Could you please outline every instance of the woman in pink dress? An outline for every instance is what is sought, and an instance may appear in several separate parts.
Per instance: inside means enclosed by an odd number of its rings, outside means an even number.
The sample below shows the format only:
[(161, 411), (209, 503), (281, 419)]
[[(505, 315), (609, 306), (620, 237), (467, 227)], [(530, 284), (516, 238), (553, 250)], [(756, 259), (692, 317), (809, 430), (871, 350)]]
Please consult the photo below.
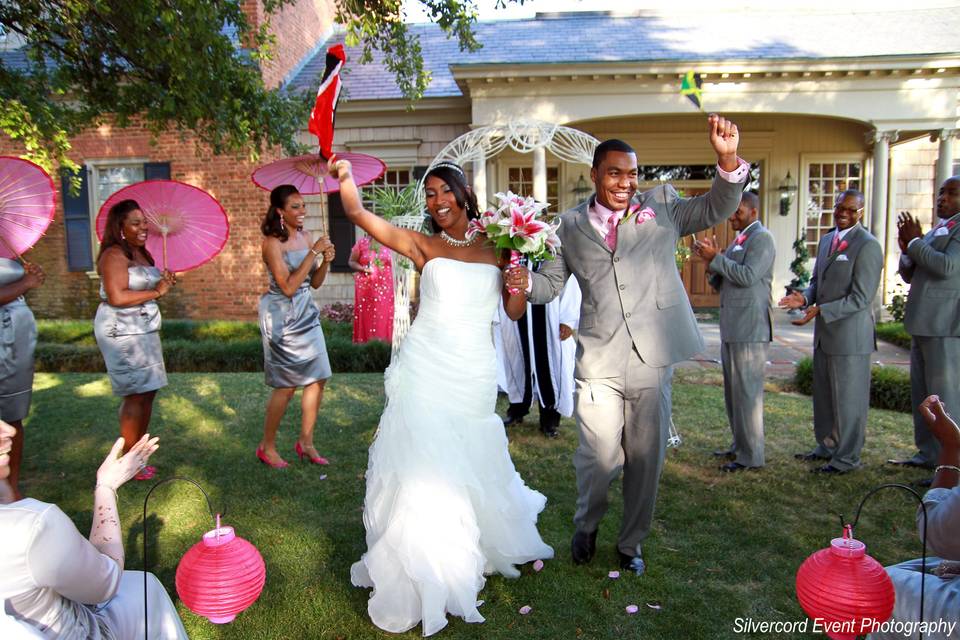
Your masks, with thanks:
[(353, 343), (363, 343), (373, 339), (392, 341), (394, 302), (391, 250), (365, 235), (352, 248), (348, 264), (355, 272), (355, 292), (353, 334)]

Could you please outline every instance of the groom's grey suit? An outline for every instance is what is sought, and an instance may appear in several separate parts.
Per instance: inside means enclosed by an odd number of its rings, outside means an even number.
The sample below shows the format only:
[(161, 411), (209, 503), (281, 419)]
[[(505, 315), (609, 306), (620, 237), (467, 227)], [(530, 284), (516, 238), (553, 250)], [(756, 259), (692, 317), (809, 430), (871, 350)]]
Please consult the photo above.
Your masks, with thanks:
[(689, 199), (680, 198), (669, 184), (635, 196), (633, 202), (652, 209), (656, 217), (637, 224), (638, 215), (619, 226), (616, 250), (612, 252), (589, 221), (588, 210), (594, 199), (562, 214), (558, 234), (563, 245), (555, 260), (547, 262), (532, 276), (531, 303), (545, 303), (559, 294), (571, 272), (577, 279), (583, 295), (577, 339), (575, 414), (579, 430), (579, 445), (574, 458), (578, 488), (578, 503), (574, 520), (578, 531), (589, 533), (596, 531), (606, 510), (609, 485), (623, 467), (624, 514), (617, 548), (628, 556), (640, 555), (640, 546), (651, 525), (670, 421), (671, 367), (703, 349), (703, 342), (676, 266), (674, 254), (678, 238), (713, 226), (727, 219), (739, 206), (743, 185), (717, 176), (709, 192)]

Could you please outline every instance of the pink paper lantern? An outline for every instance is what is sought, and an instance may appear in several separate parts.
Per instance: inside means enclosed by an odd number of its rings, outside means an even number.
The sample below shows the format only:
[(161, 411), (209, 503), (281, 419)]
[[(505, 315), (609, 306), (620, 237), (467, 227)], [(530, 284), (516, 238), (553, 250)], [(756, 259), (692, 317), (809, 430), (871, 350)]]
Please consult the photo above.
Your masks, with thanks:
[(820, 550), (807, 558), (796, 573), (796, 589), (799, 603), (808, 616), (819, 623), (819, 629), (835, 640), (853, 640), (869, 632), (872, 625), (884, 623), (892, 616), (895, 600), (895, 591), (891, 580), (881, 564), (867, 554), (865, 544), (853, 538), (849, 525), (844, 531), (843, 537), (833, 539), (829, 548)]
[(217, 528), (204, 534), (202, 540), (189, 549), (178, 565), (175, 582), (179, 597), (190, 610), (216, 624), (228, 623), (257, 600), (262, 591), (265, 581), (265, 564), (258, 550), (249, 542), (235, 535), (233, 527), (219, 525), (219, 516), (217, 516)]

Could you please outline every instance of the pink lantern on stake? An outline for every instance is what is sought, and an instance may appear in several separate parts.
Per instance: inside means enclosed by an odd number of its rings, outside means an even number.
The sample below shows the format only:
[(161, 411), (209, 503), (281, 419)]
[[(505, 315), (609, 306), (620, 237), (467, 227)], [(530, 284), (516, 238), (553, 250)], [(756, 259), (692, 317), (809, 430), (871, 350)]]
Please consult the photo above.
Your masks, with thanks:
[(892, 616), (895, 600), (895, 591), (891, 580), (882, 565), (866, 553), (866, 544), (852, 537), (852, 528), (846, 524), (842, 538), (833, 539), (829, 548), (820, 550), (809, 556), (799, 568), (796, 578), (796, 590), (799, 603), (808, 616), (818, 621), (829, 637), (835, 640), (852, 640), (869, 632), (871, 625), (885, 622)]
[(257, 600), (265, 583), (265, 566), (262, 556), (252, 544), (236, 535), (232, 527), (220, 525), (220, 517), (218, 513), (215, 529), (204, 534), (201, 541), (188, 550), (177, 567), (175, 582), (178, 596), (190, 610), (216, 624), (228, 623)]

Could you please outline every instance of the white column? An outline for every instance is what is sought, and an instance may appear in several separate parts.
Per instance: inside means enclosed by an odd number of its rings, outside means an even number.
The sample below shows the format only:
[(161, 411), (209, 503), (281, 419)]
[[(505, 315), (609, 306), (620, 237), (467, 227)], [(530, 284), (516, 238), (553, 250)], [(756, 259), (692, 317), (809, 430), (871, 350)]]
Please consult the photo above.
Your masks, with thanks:
[[(888, 196), (890, 143), (896, 140), (899, 132), (874, 130), (871, 135), (874, 144), (873, 153), (873, 175), (871, 199), (871, 221), (870, 230), (880, 243), (881, 247), (886, 247), (888, 243), (887, 232), (887, 214), (890, 201)], [(885, 290), (885, 274), (881, 278), (879, 295), (875, 298), (874, 311), (879, 314)]]
[(539, 146), (533, 150), (533, 194), (534, 199), (540, 202), (547, 202), (546, 158), (545, 147)]
[(939, 150), (936, 167), (936, 181), (934, 185), (934, 195), (938, 192), (940, 187), (944, 181), (951, 177), (953, 172), (952, 168), (954, 157), (954, 139), (959, 131), (951, 129), (944, 129), (939, 132)]
[(472, 162), (473, 170), (473, 189), (477, 199), (480, 209), (482, 210), (486, 209), (487, 197), (486, 159), (481, 150), (478, 156), (474, 158)]
[(895, 159), (897, 154), (896, 146), (890, 150), (890, 173), (888, 182), (887, 201), (887, 207), (881, 212), (878, 208), (877, 213), (886, 216), (886, 225), (887, 232), (885, 240), (878, 237), (884, 250), (884, 274), (882, 278), (882, 289), (879, 296), (883, 305), (888, 302), (899, 277), (897, 272), (900, 253), (896, 229), (896, 219), (898, 214), (897, 199), (897, 180), (896, 171), (897, 163)]

